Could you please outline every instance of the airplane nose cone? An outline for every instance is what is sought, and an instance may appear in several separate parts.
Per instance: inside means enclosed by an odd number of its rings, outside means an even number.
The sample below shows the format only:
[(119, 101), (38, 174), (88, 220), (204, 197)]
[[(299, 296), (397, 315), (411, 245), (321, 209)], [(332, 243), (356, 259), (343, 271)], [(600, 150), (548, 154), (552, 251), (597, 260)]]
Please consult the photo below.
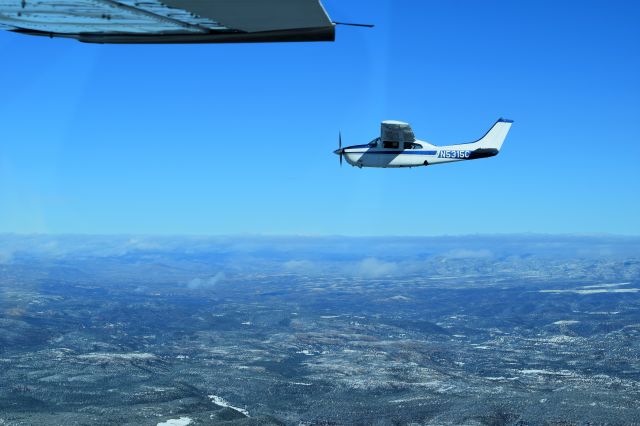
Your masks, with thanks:
[(343, 149), (338, 149), (333, 152), (335, 153), (333, 154), (340, 155), (344, 153)]

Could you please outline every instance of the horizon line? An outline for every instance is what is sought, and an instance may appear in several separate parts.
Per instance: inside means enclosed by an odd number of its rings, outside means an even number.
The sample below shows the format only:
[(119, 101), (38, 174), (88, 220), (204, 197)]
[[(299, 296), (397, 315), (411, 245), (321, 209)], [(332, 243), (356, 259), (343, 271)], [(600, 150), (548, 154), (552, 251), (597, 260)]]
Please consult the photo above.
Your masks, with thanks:
[(20, 232), (8, 232), (0, 231), (0, 238), (9, 236), (16, 237), (97, 237), (105, 238), (109, 237), (116, 238), (120, 237), (151, 238), (182, 238), (186, 239), (193, 238), (203, 239), (212, 238), (262, 238), (266, 239), (273, 238), (316, 238), (373, 239), (371, 238), (383, 239), (387, 238), (404, 239), (427, 238), (460, 238), (483, 237), (543, 237), (586, 238), (620, 238), (633, 239), (640, 238), (640, 234), (594, 233), (555, 233), (533, 232), (491, 233), (459, 234), (450, 234), (412, 235), (406, 234), (384, 235), (366, 234), (360, 235), (338, 234), (298, 234), (294, 233), (288, 234), (250, 233), (222, 234), (160, 233), (155, 234), (147, 233), (92, 233), (56, 232), (49, 233), (37, 232), (26, 233)]

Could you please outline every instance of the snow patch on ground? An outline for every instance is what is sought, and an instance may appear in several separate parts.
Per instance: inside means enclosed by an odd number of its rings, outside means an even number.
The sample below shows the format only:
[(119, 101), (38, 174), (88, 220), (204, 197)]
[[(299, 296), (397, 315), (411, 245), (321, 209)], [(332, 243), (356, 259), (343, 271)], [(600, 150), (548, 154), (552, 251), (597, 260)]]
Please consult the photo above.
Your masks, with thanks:
[(580, 323), (580, 321), (570, 320), (562, 320), (552, 323), (555, 325), (572, 325)]
[(155, 355), (148, 353), (90, 353), (88, 354), (77, 355), (79, 359), (102, 361), (147, 361), (154, 360), (157, 358)]
[(544, 375), (565, 376), (571, 376), (572, 374), (571, 372), (565, 371), (554, 371), (539, 369), (527, 369), (523, 370), (520, 370), (520, 373), (527, 375)]
[(554, 336), (548, 339), (542, 341), (559, 344), (566, 343), (571, 343), (582, 340), (579, 338), (572, 336), (558, 335), (560, 336)]
[(585, 286), (581, 287), (584, 289), (601, 288), (610, 288), (614, 287), (625, 286), (631, 284), (631, 282), (625, 282), (621, 283), (605, 284), (593, 285)]
[(640, 292), (640, 288), (628, 288), (624, 289), (616, 288), (599, 288), (597, 289), (583, 289), (555, 290), (540, 290), (539, 293), (550, 293), (555, 294), (570, 293), (582, 295), (594, 294), (609, 293), (636, 293)]
[(387, 300), (396, 301), (410, 301), (411, 299), (411, 298), (404, 296), (400, 295), (396, 295), (396, 296), (391, 297)]
[(209, 397), (214, 404), (227, 408), (229, 408), (242, 414), (246, 416), (246, 417), (250, 417), (249, 413), (247, 410), (233, 406), (227, 401), (221, 397), (214, 395), (209, 395)]
[(394, 403), (395, 404), (411, 402), (416, 401), (426, 400), (429, 398), (425, 397), (413, 397), (415, 398), (398, 399), (389, 401), (390, 403)]
[(187, 426), (191, 424), (193, 420), (187, 417), (182, 417), (178, 419), (172, 419), (168, 420), (165, 422), (158, 423), (157, 426)]

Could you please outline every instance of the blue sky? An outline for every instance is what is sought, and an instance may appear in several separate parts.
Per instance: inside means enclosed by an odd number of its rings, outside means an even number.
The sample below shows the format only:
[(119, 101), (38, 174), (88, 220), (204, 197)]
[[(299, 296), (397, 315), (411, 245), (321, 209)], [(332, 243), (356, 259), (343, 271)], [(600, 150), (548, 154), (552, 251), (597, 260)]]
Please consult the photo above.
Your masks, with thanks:
[[(324, 4), (334, 20), (376, 23), (376, 29), (339, 28), (337, 43), (242, 45), (126, 46), (88, 45), (69, 40), (28, 37), (1, 31), (0, 232), (34, 233), (155, 234), (429, 235), (526, 232), (640, 234), (640, 25), (640, 2), (464, 1), (449, 2), (381, 0), (375, 2), (326, 0)], [(334, 151), (340, 128), (347, 144), (365, 143), (379, 134), (379, 121), (389, 118), (411, 122), (418, 137), (438, 145), (475, 140), (501, 115), (516, 121), (499, 157), (487, 160), (406, 170), (340, 168)]]

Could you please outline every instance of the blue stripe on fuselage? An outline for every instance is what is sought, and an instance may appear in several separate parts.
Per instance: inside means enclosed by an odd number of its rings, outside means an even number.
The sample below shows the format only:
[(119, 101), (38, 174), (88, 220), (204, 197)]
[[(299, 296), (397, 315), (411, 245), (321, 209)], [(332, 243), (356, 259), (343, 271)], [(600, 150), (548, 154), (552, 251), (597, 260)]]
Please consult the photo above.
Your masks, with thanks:
[[(370, 151), (358, 152), (352, 152), (346, 151), (345, 154), (367, 154), (371, 155), (378, 154), (383, 154), (390, 155), (388, 154), (399, 155), (403, 154), (410, 155), (428, 155), (432, 156), (437, 154), (437, 151), (419, 151), (415, 150), (395, 151), (388, 151), (368, 150)], [(355, 148), (354, 146), (349, 148)]]

